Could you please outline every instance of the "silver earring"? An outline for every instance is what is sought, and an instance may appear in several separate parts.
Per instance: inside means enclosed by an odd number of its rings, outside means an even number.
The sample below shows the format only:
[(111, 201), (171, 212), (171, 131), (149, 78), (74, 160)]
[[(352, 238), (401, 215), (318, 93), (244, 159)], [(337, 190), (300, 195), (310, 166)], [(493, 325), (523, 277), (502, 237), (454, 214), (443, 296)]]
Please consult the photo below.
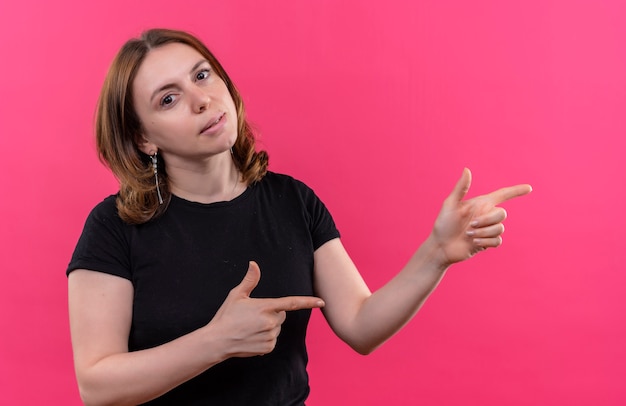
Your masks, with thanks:
[(154, 154), (150, 156), (152, 162), (153, 172), (154, 170), (155, 181), (157, 192), (159, 203), (159, 204), (163, 204), (163, 200), (161, 194), (158, 177), (157, 162), (157, 152), (154, 153)]

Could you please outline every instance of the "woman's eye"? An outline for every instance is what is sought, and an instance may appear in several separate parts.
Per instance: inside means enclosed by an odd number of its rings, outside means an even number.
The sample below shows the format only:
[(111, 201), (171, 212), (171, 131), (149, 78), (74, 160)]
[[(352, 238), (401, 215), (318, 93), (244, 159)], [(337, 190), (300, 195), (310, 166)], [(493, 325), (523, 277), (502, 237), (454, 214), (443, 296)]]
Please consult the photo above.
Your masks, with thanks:
[(174, 97), (171, 95), (167, 95), (161, 99), (161, 106), (167, 106), (173, 103), (174, 101)]
[(196, 80), (203, 80), (208, 78), (210, 73), (210, 69), (206, 69), (201, 71), (196, 74)]

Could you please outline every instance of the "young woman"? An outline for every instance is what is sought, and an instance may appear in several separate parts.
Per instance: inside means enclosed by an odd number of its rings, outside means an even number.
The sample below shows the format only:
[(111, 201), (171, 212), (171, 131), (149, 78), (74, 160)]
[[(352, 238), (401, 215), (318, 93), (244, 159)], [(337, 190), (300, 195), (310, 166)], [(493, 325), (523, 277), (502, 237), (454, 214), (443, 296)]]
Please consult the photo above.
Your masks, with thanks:
[(505, 200), (530, 193), (530, 185), (511, 186), (470, 200), (463, 200), (471, 181), (467, 168), (443, 206), (430, 235), (396, 277), (372, 295), (343, 247), (331, 216), (312, 190), (293, 178), (267, 171), (267, 153), (255, 151), (254, 138), (246, 119), (241, 97), (219, 62), (200, 41), (187, 33), (169, 30), (151, 30), (125, 44), (111, 66), (100, 96), (96, 127), (98, 152), (120, 181), (119, 193), (106, 199), (92, 210), (68, 268), (70, 317), (75, 366), (81, 396), (86, 404), (267, 405), (302, 405), (309, 393), (305, 336), (311, 308), (320, 308), (335, 333), (359, 353), (369, 354), (411, 319), (452, 264), (469, 258), (480, 251), (500, 245), (506, 211), (496, 206)]

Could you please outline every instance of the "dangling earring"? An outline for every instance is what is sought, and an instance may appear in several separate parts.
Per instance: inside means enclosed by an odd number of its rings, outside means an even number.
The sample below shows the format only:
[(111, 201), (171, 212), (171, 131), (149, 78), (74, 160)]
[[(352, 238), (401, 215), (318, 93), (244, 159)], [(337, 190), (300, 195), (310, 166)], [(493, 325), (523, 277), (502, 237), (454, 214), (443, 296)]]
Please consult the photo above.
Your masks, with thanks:
[(157, 152), (154, 153), (154, 154), (150, 156), (154, 173), (155, 179), (156, 188), (159, 202), (159, 204), (163, 204), (163, 200), (161, 194), (158, 177), (157, 162)]

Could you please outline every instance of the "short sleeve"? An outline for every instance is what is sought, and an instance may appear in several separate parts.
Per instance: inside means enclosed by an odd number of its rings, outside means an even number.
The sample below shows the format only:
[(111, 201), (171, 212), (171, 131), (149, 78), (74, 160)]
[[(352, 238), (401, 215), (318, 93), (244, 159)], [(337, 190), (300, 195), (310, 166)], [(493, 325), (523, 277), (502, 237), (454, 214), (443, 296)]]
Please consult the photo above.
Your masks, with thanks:
[(87, 219), (66, 272), (67, 276), (75, 269), (86, 269), (105, 273), (122, 277), (130, 280), (132, 277), (131, 273), (130, 254), (127, 229), (129, 226), (124, 223), (118, 215), (115, 203), (115, 196), (109, 196), (92, 210)]
[(339, 238), (340, 234), (332, 217), (329, 211), (325, 205), (312, 189), (300, 182), (299, 183), (305, 206), (309, 215), (309, 228), (313, 243), (314, 250), (316, 250), (325, 243), (335, 238)]

